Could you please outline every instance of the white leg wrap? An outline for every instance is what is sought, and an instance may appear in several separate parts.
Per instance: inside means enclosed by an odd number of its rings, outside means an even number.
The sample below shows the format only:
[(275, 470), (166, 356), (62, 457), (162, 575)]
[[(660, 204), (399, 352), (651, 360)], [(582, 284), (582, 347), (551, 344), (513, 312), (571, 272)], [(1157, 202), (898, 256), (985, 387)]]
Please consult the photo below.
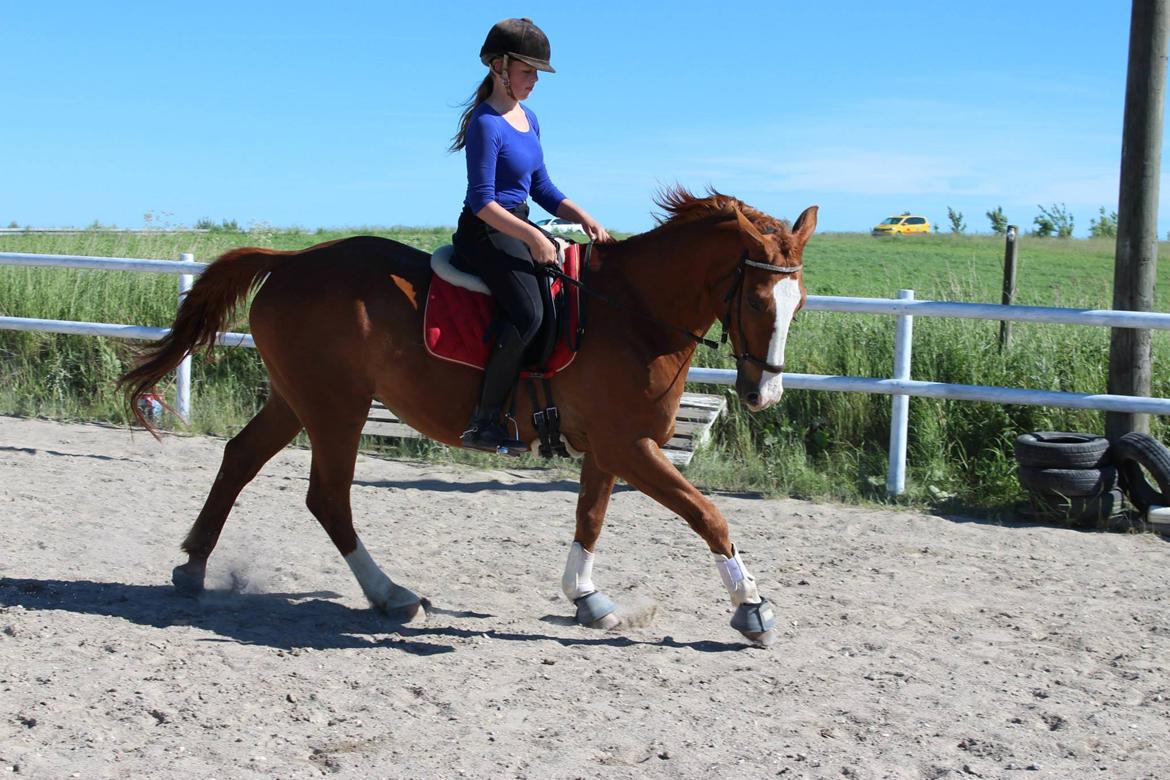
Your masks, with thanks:
[(379, 567), (370, 555), (359, 537), (357, 541), (356, 549), (345, 557), (346, 561), (366, 596), (373, 603), (383, 607), (388, 604), (394, 585), (390, 579)]
[(750, 573), (743, 562), (738, 551), (733, 548), (734, 555), (730, 558), (718, 553), (714, 554), (715, 562), (721, 578), (730, 595), (733, 605), (737, 607), (744, 603), (753, 604), (760, 603), (762, 599), (759, 594), (755, 579)]
[(562, 579), (562, 591), (570, 601), (574, 601), (580, 597), (596, 591), (591, 578), (594, 559), (594, 555), (583, 547), (580, 543), (575, 541), (571, 545)]

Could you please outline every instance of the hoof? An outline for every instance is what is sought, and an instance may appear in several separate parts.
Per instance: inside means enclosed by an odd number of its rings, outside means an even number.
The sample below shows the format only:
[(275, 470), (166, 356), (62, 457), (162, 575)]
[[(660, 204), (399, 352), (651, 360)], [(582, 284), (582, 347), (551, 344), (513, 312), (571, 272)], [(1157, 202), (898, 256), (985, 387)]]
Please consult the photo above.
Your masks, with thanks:
[(622, 621), (616, 614), (612, 613), (600, 618), (590, 623), (586, 624), (589, 628), (601, 630), (611, 630), (621, 625)]
[(749, 640), (753, 646), (764, 648), (771, 647), (779, 638), (779, 634), (774, 628), (765, 632), (741, 632), (745, 638)]
[(614, 613), (617, 607), (613, 601), (599, 591), (594, 591), (573, 601), (577, 608), (575, 619), (578, 624), (592, 628), (601, 629), (611, 629), (619, 625), (621, 621)]
[(410, 623), (423, 621), (427, 618), (425, 606), (429, 605), (429, 601), (421, 598), (407, 589), (396, 586), (394, 591), (381, 603), (373, 603), (374, 607), (383, 613), (386, 618), (395, 623)]
[(731, 626), (737, 630), (754, 644), (765, 647), (769, 646), (775, 642), (777, 637), (774, 627), (776, 623), (772, 605), (765, 598), (758, 603), (754, 604), (745, 603), (740, 605), (731, 619)]
[(172, 582), (177, 592), (182, 596), (195, 597), (203, 593), (204, 587), (205, 568), (187, 563), (174, 568), (172, 572)]
[(421, 622), (425, 621), (427, 616), (425, 608), (421, 600), (413, 603), (400, 606), (388, 607), (379, 609), (390, 622), (405, 624)]

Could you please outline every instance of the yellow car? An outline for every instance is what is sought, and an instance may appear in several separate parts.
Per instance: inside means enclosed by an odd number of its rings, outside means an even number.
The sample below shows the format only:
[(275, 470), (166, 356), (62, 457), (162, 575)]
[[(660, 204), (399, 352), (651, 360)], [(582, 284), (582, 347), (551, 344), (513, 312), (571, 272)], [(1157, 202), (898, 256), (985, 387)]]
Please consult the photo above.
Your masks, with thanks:
[(930, 223), (925, 217), (909, 215), (890, 216), (871, 230), (871, 236), (896, 236), (906, 234), (929, 233), (931, 229)]

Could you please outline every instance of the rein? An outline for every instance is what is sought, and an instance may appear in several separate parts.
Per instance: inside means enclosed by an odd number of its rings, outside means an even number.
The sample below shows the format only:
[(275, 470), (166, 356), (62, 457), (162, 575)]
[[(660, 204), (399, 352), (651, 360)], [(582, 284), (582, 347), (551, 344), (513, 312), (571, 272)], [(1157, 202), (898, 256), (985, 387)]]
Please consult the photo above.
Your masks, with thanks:
[[(745, 250), (734, 270), (736, 278), (724, 301), (729, 307), (721, 320), (723, 332), (719, 342), (697, 335), (686, 329), (664, 321), (640, 311), (634, 310), (617, 302), (600, 292), (572, 278), (553, 265), (544, 265), (544, 271), (618, 310), (625, 311), (667, 329), (683, 335), (697, 343), (715, 350), (728, 341), (729, 333), (728, 326), (733, 305), (732, 300), (738, 291), (737, 323), (742, 335), (742, 284), (746, 268), (754, 268), (777, 274), (793, 274), (802, 271), (803, 264), (791, 266), (776, 266), (751, 260)], [(741, 353), (731, 352), (738, 365), (747, 360), (775, 373), (782, 373), (784, 366), (776, 366), (756, 357), (745, 350)], [(582, 268), (587, 267), (593, 243), (585, 244), (584, 256), (581, 262)]]

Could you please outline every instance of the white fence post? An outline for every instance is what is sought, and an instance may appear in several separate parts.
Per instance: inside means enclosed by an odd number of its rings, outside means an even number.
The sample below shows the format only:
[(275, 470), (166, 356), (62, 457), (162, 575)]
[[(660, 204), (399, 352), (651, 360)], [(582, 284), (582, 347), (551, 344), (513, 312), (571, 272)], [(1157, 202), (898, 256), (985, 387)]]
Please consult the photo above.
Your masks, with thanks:
[[(889, 464), (887, 482), (887, 495), (892, 496), (901, 495), (905, 490), (908, 426), (909, 396), (905, 394), (893, 394), (889, 446)], [(893, 380), (909, 380), (911, 376), (911, 367), (913, 315), (901, 314), (896, 318)], [(898, 291), (898, 300), (903, 301), (914, 299), (914, 290), (903, 289)]]
[[(191, 357), (188, 353), (176, 368), (176, 399), (175, 410), (185, 423), (190, 421), (191, 405)], [(193, 284), (194, 274), (180, 274), (179, 279), (179, 290), (178, 301), (180, 306)], [(180, 258), (182, 262), (194, 262), (194, 255), (190, 253), (182, 253)]]

